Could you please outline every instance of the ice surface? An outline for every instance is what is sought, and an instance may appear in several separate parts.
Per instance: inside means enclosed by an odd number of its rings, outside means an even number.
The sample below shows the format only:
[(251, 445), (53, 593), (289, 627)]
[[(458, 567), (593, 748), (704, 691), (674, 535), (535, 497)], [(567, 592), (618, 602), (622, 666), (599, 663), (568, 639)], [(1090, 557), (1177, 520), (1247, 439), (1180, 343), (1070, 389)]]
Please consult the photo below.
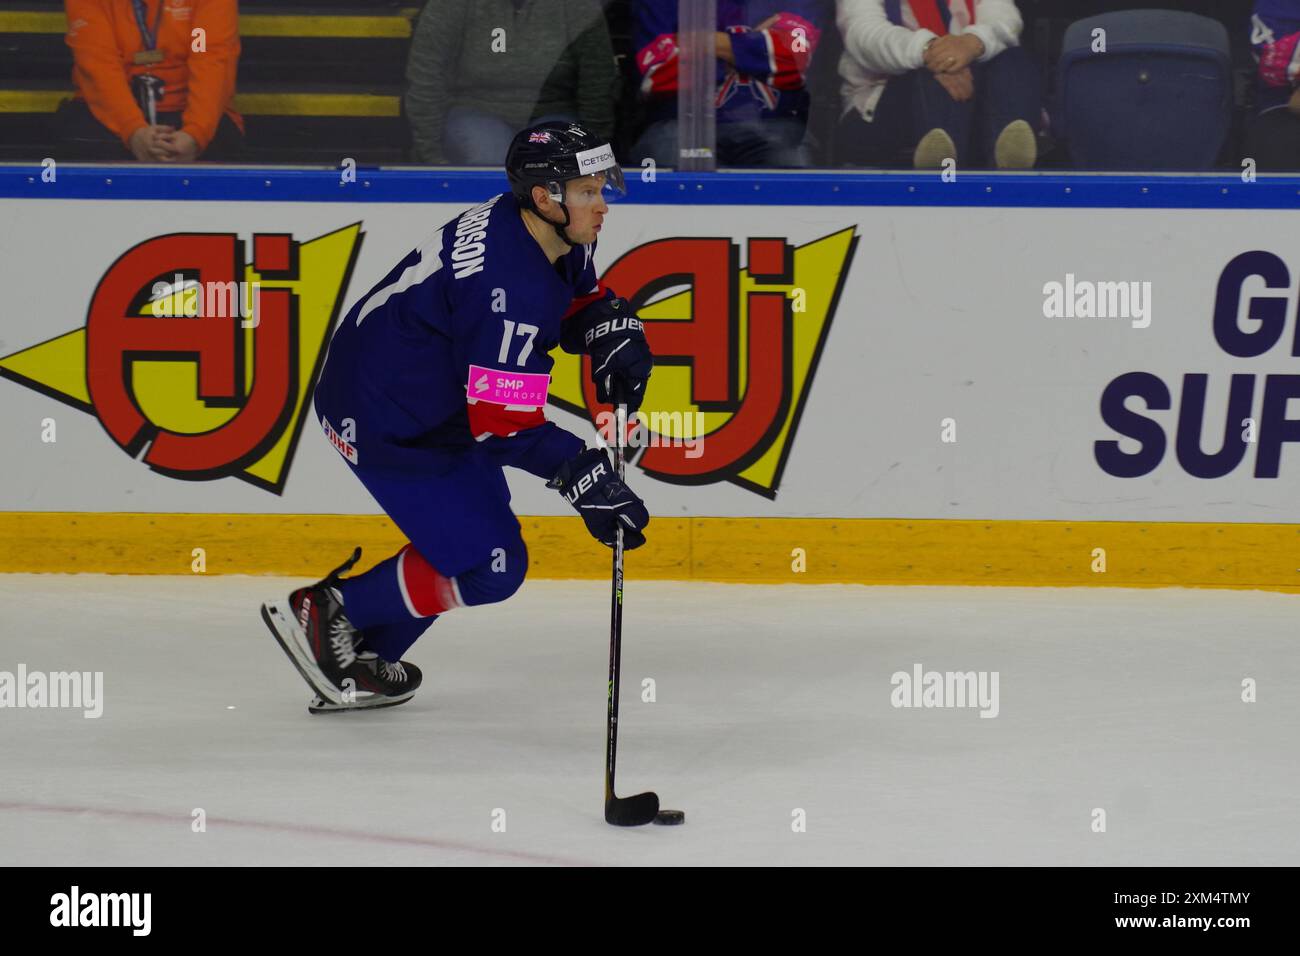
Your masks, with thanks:
[[(627, 580), (618, 791), (658, 790), (664, 806), (686, 810), (685, 826), (617, 830), (601, 819), (609, 584), (533, 580), (505, 604), (453, 612), (438, 620), (407, 657), (425, 670), (425, 685), (411, 704), (375, 713), (311, 717), (304, 708), (310, 693), (263, 626), (257, 607), (303, 582), (279, 578), (0, 575), (0, 671), (103, 671), (104, 716), (87, 720), (79, 710), (0, 709), (0, 863), (15, 864), (1121, 864), (1300, 864), (1300, 641), (1300, 597), (1232, 591), (722, 585)], [(908, 709), (891, 706), (891, 675), (920, 663), (926, 670), (999, 672), (1000, 713), (986, 720), (973, 709)], [(1258, 702), (1241, 701), (1244, 678), (1258, 681)], [(1093, 808), (1107, 813), (1107, 833), (1092, 832)], [(655, 680), (656, 702), (641, 702), (644, 678)], [(791, 830), (796, 807), (806, 812), (807, 832)], [(190, 828), (195, 808), (206, 813), (206, 833)], [(505, 810), (506, 832), (492, 832), (496, 809)]]

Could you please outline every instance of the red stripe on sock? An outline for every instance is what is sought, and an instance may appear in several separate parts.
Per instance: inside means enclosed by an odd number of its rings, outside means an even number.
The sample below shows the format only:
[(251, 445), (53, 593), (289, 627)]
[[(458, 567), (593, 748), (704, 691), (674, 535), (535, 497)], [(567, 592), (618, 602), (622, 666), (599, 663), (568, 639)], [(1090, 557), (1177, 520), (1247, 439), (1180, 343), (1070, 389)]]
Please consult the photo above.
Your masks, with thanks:
[(400, 554), (399, 569), (405, 593), (411, 607), (419, 617), (432, 616), (460, 606), (452, 580), (442, 575), (416, 550), (409, 543)]

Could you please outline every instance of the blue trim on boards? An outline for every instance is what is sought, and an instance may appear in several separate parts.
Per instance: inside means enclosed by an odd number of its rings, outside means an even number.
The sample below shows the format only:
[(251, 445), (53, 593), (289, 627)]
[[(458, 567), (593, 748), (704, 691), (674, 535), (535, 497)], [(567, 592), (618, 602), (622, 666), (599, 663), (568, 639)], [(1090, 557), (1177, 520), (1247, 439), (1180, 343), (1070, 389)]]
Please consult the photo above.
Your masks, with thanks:
[[(954, 181), (946, 182), (937, 174), (835, 171), (678, 173), (658, 171), (652, 183), (643, 180), (647, 173), (631, 166), (626, 168), (629, 195), (619, 204), (652, 205), (805, 206), (1276, 209), (1300, 209), (1300, 176), (1264, 176), (1251, 183), (1234, 174), (1136, 175), (957, 173)], [(304, 168), (79, 166), (61, 164), (54, 168), (54, 182), (44, 182), (39, 165), (0, 165), (0, 199), (62, 199), (66, 200), (344, 202), (473, 204), (508, 188), (504, 174), (492, 170), (438, 169), (356, 169), (356, 181), (342, 182), (341, 170)]]

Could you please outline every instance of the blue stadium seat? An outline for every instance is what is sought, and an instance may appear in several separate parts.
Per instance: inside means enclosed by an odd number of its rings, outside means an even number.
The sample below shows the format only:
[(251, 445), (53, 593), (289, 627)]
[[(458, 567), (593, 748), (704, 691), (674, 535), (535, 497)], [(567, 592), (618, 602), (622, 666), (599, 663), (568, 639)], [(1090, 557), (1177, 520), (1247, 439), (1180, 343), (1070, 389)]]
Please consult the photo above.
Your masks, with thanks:
[[(1229, 36), (1222, 23), (1198, 15), (1173, 11), (1141, 10), (1105, 14), (1076, 21), (1066, 31), (1059, 67), (1059, 92), (1064, 132), (1075, 167), (1088, 170), (1187, 170), (1212, 168), (1230, 129), (1233, 90)], [(1094, 52), (1094, 30), (1104, 30), (1105, 52)]]

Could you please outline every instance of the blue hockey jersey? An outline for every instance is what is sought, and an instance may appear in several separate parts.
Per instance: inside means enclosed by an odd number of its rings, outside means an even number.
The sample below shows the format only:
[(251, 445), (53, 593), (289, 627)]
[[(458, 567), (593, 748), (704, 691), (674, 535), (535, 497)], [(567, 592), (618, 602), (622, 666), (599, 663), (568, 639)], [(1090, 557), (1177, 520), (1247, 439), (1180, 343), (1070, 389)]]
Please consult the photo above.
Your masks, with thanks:
[(613, 294), (598, 280), (593, 259), (596, 244), (574, 247), (553, 265), (523, 224), (516, 198), (505, 192), (457, 216), (410, 253), (350, 309), (334, 333), (316, 392), (317, 419), (336, 448), (359, 469), (376, 468), (391, 472), (413, 471), (477, 448), (499, 463), (520, 467), (549, 480), (562, 462), (586, 447), (582, 439), (545, 420), (544, 399), (509, 405), (471, 397), (471, 367), (481, 389), (484, 376), (549, 375), (554, 360), (548, 354), (560, 341), (561, 323), (598, 299)]

